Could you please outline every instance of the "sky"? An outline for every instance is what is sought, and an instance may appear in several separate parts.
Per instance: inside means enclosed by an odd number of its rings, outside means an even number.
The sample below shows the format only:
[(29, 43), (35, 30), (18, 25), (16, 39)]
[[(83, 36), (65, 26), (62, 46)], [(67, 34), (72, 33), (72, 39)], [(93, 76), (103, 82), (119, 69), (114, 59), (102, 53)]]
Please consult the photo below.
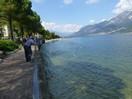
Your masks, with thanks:
[(76, 32), (82, 27), (93, 24), (98, 23), (102, 21), (109, 20), (113, 17), (117, 16), (117, 15), (126, 10), (132, 10), (132, 0), (31, 0), (32, 2), (32, 10), (34, 10), (40, 16), (42, 24), (46, 30), (53, 31), (61, 33), (71, 33)]

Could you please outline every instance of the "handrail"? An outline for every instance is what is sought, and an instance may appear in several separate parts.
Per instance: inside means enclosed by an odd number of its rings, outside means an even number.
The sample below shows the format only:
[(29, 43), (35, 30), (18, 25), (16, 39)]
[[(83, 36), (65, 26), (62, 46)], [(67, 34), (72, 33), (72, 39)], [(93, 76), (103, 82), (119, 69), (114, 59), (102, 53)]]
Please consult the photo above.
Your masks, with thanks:
[(34, 73), (33, 86), (33, 99), (39, 99), (39, 87), (38, 74), (38, 70), (37, 59), (36, 46), (35, 44), (34, 57)]

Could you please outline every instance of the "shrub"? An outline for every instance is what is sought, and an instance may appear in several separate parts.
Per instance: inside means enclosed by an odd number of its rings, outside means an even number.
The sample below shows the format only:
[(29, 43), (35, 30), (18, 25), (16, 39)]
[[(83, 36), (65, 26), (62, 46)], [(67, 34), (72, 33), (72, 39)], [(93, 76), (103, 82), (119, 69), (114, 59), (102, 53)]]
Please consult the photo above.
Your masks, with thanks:
[(13, 51), (18, 48), (19, 48), (19, 45), (13, 41), (9, 40), (0, 40), (0, 50), (2, 51), (6, 51), (4, 52), (9, 51)]

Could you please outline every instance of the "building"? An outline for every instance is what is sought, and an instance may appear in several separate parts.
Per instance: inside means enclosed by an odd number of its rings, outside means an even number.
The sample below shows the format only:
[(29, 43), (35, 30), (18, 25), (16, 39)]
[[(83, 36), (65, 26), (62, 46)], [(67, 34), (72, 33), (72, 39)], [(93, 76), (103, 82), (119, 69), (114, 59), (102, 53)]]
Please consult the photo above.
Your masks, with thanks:
[(9, 29), (7, 25), (5, 25), (0, 28), (0, 33), (1, 35), (0, 36), (6, 38), (10, 37), (9, 36)]

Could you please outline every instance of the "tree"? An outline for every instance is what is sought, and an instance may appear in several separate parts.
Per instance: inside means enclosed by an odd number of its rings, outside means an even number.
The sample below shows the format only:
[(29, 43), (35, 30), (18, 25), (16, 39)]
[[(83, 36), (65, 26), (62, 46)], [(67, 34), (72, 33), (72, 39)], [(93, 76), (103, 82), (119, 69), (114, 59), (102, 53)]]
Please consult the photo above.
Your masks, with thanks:
[(0, 0), (1, 4), (0, 2), (0, 10), (1, 16), (0, 14), (1, 17), (9, 22), (9, 29), (11, 30), (9, 30), (11, 37), (12, 41), (13, 40), (13, 36), (12, 27), (12, 19), (14, 12), (16, 9), (14, 4), (14, 0)]
[(32, 6), (32, 4), (30, 0), (22, 0), (21, 2), (20, 0), (18, 4), (17, 2), (17, 7), (19, 8), (16, 8), (20, 10), (16, 10), (15, 14), (16, 12), (17, 14), (18, 15), (14, 17), (14, 22), (15, 20), (20, 30), (20, 32), (23, 40), (23, 38), (24, 32), (29, 24), (31, 22), (27, 21), (30, 19), (28, 18), (29, 16), (32, 12), (31, 8)]
[[(47, 39), (49, 39), (57, 37), (54, 33), (50, 33), (49, 31), (44, 29), (44, 28), (41, 24), (40, 16), (34, 11), (31, 9), (32, 5), (31, 1), (29, 0), (0, 0), (0, 19), (2, 20), (6, 20), (4, 21), (9, 23), (10, 35), (12, 40), (14, 40), (13, 30), (18, 36), (22, 35), (21, 36), (23, 40), (23, 35), (27, 34), (28, 35), (33, 35), (37, 33), (39, 33), (45, 37)], [(3, 26), (3, 23), (2, 24)]]
[(16, 20), (18, 16), (19, 18), (20, 16), (19, 17), (20, 13), (22, 14), (21, 17), (25, 14), (22, 13), (26, 13), (24, 11), (28, 9), (29, 10), (30, 9), (31, 11), (31, 7), (29, 6), (29, 2), (31, 6), (31, 4), (30, 0), (0, 0), (0, 14), (1, 12), (0, 17), (8, 21), (9, 25), (10, 33), (12, 41), (14, 39), (13, 34), (12, 21)]

